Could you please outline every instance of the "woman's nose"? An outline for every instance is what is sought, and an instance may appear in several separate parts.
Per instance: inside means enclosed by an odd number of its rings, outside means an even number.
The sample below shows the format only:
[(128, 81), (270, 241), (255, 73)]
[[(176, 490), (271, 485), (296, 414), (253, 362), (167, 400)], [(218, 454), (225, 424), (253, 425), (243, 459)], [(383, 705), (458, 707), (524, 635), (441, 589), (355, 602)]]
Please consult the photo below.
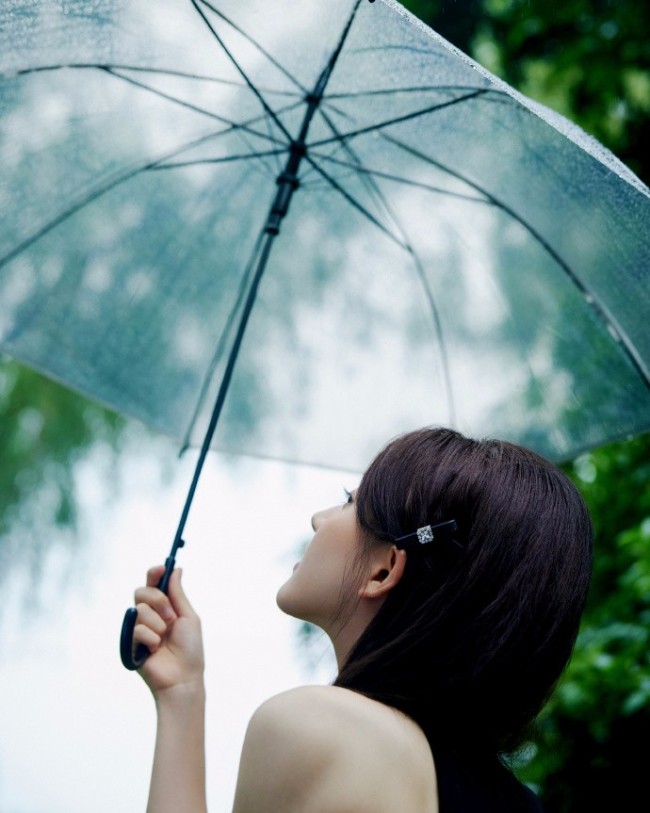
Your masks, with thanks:
[(312, 529), (316, 532), (319, 526), (322, 522), (331, 513), (336, 510), (336, 506), (331, 507), (317, 512), (312, 516), (311, 523)]
[(312, 516), (311, 523), (312, 528), (314, 532), (316, 532), (323, 519), (326, 512), (321, 510), (317, 512)]

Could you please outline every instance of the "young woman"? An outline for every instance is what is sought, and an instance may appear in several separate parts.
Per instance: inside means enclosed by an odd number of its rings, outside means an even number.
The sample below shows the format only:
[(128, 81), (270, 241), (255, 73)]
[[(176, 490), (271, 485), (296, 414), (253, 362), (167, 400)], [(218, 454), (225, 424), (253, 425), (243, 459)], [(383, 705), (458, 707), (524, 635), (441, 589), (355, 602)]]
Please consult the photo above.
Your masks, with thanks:
[[(505, 768), (502, 758), (520, 744), (567, 663), (576, 638), (591, 573), (592, 535), (588, 513), (578, 491), (556, 467), (526, 448), (496, 440), (476, 441), (446, 429), (425, 429), (398, 437), (379, 453), (346, 503), (315, 513), (312, 523), (315, 533), (299, 565), (277, 594), (280, 609), (322, 627), (333, 643), (339, 669), (334, 685), (296, 688), (267, 700), (253, 715), (245, 737), (233, 813), (502, 813), (541, 810), (537, 799)], [(156, 699), (158, 727), (148, 813), (200, 813), (205, 810), (203, 657), (200, 624), (174, 572), (168, 598), (155, 588), (163, 567), (150, 570), (146, 585), (135, 592), (139, 616), (134, 639), (153, 652), (140, 671)]]

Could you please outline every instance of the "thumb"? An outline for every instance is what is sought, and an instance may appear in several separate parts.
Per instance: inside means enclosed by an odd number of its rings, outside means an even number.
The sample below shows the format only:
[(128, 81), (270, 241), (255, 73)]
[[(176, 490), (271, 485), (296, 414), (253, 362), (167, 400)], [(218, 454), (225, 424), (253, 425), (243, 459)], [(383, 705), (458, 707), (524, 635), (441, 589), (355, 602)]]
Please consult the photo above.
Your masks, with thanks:
[(168, 596), (175, 611), (179, 617), (196, 617), (197, 615), (185, 593), (181, 584), (182, 576), (182, 569), (175, 569), (172, 573), (170, 578), (168, 590)]

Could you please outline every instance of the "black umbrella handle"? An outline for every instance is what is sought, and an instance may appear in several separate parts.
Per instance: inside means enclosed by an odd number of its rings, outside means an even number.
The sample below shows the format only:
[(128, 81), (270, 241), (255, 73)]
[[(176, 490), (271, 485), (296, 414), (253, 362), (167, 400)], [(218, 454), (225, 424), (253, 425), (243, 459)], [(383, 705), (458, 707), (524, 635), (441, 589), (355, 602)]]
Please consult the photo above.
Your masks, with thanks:
[[(126, 612), (123, 620), (120, 639), (120, 655), (123, 666), (128, 670), (133, 671), (139, 669), (151, 653), (144, 644), (140, 644), (134, 649), (133, 637), (139, 611), (134, 607), (130, 607)], [(156, 587), (166, 594), (168, 593), (169, 581), (175, 565), (175, 557), (169, 556), (165, 563), (165, 571)]]

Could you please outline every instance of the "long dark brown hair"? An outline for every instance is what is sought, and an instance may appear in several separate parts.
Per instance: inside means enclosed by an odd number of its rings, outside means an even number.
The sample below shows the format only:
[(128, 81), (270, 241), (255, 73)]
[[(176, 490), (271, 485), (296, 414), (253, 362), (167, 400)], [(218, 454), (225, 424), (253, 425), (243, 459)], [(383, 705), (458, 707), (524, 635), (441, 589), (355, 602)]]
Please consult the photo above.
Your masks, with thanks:
[(402, 710), (421, 726), (433, 747), (442, 745), (462, 755), (497, 755), (510, 752), (519, 745), (568, 662), (577, 634), (591, 575), (592, 531), (588, 511), (577, 489), (557, 467), (527, 448), (497, 440), (473, 440), (445, 428), (426, 428), (397, 438), (378, 454), (362, 478), (356, 497), (362, 560), (376, 544), (386, 544), (425, 525), (453, 519), (458, 522), (457, 545), (447, 539), (408, 553), (404, 575), (359, 639), (334, 682)]

